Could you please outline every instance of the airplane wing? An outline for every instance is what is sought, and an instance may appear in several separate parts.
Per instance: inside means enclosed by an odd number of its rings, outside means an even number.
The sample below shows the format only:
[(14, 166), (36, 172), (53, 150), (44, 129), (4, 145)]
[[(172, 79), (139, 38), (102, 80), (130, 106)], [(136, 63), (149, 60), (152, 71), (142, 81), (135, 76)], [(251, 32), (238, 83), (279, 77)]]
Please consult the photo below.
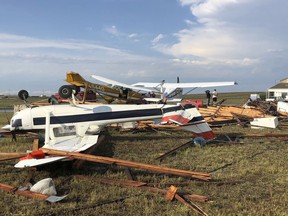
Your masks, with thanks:
[(151, 89), (142, 88), (140, 87), (134, 86), (119, 82), (106, 78), (100, 76), (92, 75), (93, 78), (102, 82), (106, 82), (104, 83), (120, 86), (125, 88), (129, 88), (135, 90), (143, 91), (147, 92), (151, 92)]
[[(153, 102), (156, 103), (161, 101), (163, 99), (161, 98), (145, 98), (143, 99), (149, 102)], [(180, 98), (168, 98), (166, 102), (181, 102), (182, 99)]]
[(17, 168), (21, 168), (37, 166), (45, 164), (51, 163), (62, 160), (68, 157), (64, 156), (58, 156), (56, 157), (49, 157), (41, 159), (34, 159), (36, 158), (21, 160), (16, 164), (15, 165), (14, 167)]
[[(182, 83), (163, 83), (162, 87), (165, 88), (190, 88), (207, 87), (213, 87), (226, 86), (237, 85), (237, 82), (231, 81), (227, 82), (208, 82)], [(138, 86), (150, 88), (154, 88), (160, 85), (159, 84), (159, 83), (138, 82), (138, 83), (133, 84), (133, 86)]]

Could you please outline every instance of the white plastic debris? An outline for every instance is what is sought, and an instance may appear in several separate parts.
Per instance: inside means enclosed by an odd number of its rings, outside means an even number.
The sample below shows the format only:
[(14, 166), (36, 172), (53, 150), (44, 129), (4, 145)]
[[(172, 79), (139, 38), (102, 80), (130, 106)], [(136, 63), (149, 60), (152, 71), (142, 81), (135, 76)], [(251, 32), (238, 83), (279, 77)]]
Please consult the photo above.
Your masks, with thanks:
[(284, 101), (279, 101), (277, 104), (277, 111), (280, 112), (288, 112), (288, 103)]
[(272, 128), (276, 128), (278, 125), (278, 118), (276, 117), (272, 117), (268, 118), (254, 118), (254, 119), (251, 123), (250, 121), (251, 126), (261, 127)]
[(55, 196), (57, 194), (55, 186), (52, 180), (52, 178), (47, 178), (39, 181), (31, 187), (30, 191), (31, 191), (43, 194), (50, 196)]

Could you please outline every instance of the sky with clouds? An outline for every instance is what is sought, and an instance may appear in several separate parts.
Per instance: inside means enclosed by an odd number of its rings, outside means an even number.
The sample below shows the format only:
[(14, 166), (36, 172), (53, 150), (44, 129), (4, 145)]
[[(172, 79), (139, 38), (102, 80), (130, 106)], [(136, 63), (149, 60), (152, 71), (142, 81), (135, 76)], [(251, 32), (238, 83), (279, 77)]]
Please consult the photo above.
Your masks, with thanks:
[[(94, 82), (90, 75), (98, 75), (129, 84), (137, 82), (160, 82), (164, 79), (168, 82), (175, 82), (178, 75), (183, 82), (237, 81), (240, 85), (231, 87), (220, 87), (218, 91), (265, 91), (282, 79), (287, 78), (288, 64), (287, 36), (288, 28), (288, 1), (284, 0), (273, 1), (269, 0), (96, 0), (51, 0), (47, 1), (31, 0), (20, 1), (16, 0), (0, 0), (0, 93), (16, 93), (21, 89), (25, 89), (34, 94), (50, 94), (57, 91), (60, 86), (66, 84), (64, 81), (67, 71), (79, 72), (83, 77)], [(199, 89), (195, 92), (203, 92), (207, 89)]]

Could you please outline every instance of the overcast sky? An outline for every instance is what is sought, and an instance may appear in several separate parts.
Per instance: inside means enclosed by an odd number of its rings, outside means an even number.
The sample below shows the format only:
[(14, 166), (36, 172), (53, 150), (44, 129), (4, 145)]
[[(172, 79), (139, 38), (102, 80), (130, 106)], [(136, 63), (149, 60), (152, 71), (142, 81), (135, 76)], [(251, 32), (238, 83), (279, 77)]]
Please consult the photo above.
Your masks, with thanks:
[[(288, 25), (288, 0), (273, 1), (269, 0), (52, 0), (46, 1), (42, 0), (0, 0), (0, 93), (14, 93), (21, 89), (25, 89), (34, 94), (57, 92), (60, 86), (65, 84), (66, 71), (79, 72), (83, 77), (94, 82), (90, 75), (98, 75), (129, 84), (137, 82), (160, 82), (164, 79), (168, 82), (175, 82), (177, 75), (184, 82), (238, 81), (238, 86), (217, 88), (221, 91), (265, 91), (280, 80), (287, 77), (288, 65), (287, 37)], [(197, 91), (204, 92), (206, 88)]]

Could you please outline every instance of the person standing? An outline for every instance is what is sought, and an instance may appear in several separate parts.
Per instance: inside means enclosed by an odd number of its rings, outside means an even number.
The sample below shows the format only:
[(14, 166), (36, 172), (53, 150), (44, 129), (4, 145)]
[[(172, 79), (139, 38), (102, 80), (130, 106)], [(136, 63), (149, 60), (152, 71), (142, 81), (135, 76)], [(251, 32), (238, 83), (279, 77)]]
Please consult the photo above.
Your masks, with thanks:
[(205, 91), (206, 95), (206, 103), (207, 107), (211, 105), (210, 104), (211, 95), (209, 90), (207, 90)]
[(216, 105), (217, 104), (218, 94), (215, 88), (214, 91), (213, 90), (212, 95), (213, 105)]

